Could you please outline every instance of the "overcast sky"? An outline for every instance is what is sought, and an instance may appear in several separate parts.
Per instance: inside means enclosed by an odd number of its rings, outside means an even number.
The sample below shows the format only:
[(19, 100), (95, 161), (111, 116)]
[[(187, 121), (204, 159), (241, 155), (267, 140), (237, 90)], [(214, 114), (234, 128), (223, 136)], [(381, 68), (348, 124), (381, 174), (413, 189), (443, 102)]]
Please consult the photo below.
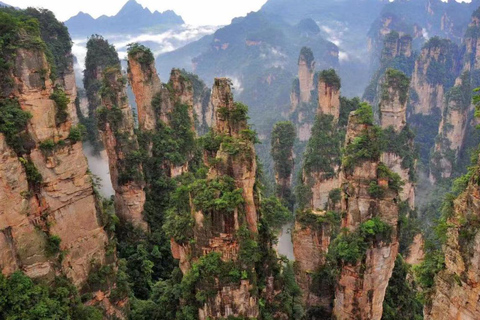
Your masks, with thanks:
[[(145, 7), (147, 7), (152, 11), (157, 10), (161, 12), (170, 9), (181, 15), (186, 23), (196, 25), (222, 25), (229, 24), (232, 18), (246, 15), (249, 11), (258, 11), (267, 0), (160, 0), (136, 0)], [(22, 8), (25, 8), (30, 6), (46, 8), (54, 12), (58, 19), (64, 21), (82, 11), (91, 15), (95, 18), (103, 14), (110, 15), (115, 15), (128, 0), (0, 0), (8, 4)]]

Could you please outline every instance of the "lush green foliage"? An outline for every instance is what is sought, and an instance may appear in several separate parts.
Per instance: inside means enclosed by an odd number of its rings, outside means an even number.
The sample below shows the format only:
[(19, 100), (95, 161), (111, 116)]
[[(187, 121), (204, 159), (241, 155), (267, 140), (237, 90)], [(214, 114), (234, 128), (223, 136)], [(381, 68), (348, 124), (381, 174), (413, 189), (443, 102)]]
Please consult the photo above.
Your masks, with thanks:
[(95, 113), (101, 104), (99, 92), (102, 85), (99, 77), (98, 72), (113, 66), (119, 66), (120, 62), (118, 55), (113, 45), (112, 45), (100, 35), (92, 35), (87, 42), (87, 54), (85, 60), (85, 66), (83, 83), (85, 88), (89, 106), (88, 107), (88, 118), (82, 118), (83, 120), (82, 124), (87, 128), (87, 139), (93, 147), (95, 152), (99, 152), (102, 148), (98, 131), (97, 118)]
[(383, 139), (382, 132), (381, 128), (376, 126), (372, 127), (369, 127), (363, 130), (362, 134), (354, 139), (351, 143), (346, 146), (345, 150), (345, 154), (343, 160), (343, 164), (344, 168), (347, 172), (352, 171), (354, 167), (359, 165), (364, 161), (376, 161), (378, 160), (383, 149), (382, 147)]
[(410, 79), (402, 72), (395, 69), (388, 68), (385, 73), (385, 80), (382, 84), (382, 101), (388, 101), (392, 98), (389, 92), (390, 89), (398, 93), (400, 102), (401, 104), (405, 104), (407, 100), (408, 96), (408, 92), (410, 83)]
[(340, 78), (337, 74), (334, 69), (327, 69), (329, 70), (324, 70), (319, 73), (319, 79), (328, 85), (331, 86), (337, 90), (340, 90), (341, 86), (341, 82)]
[(55, 118), (57, 126), (67, 121), (68, 117), (68, 104), (70, 103), (70, 99), (68, 97), (65, 93), (63, 89), (59, 87), (55, 87), (54, 92), (50, 95), (50, 99), (51, 99), (55, 102), (56, 110)]
[(47, 48), (46, 53), (51, 69), (51, 76), (52, 80), (63, 76), (69, 69), (72, 57), (71, 52), (72, 42), (68, 30), (64, 24), (56, 19), (52, 11), (44, 9), (27, 8), (24, 12), (28, 15), (38, 20), (39, 24), (41, 38), (45, 43)]
[(78, 295), (73, 285), (66, 280), (58, 277), (53, 284), (49, 286), (35, 284), (32, 280), (22, 273), (18, 271), (7, 277), (0, 274), (0, 309), (0, 318), (5, 319), (20, 319), (25, 320), (48, 319), (97, 320), (102, 320), (102, 313), (98, 310), (92, 307), (87, 307), (82, 304)]
[(419, 320), (423, 319), (423, 306), (417, 296), (417, 290), (415, 282), (409, 279), (409, 275), (411, 274), (410, 266), (404, 261), (401, 255), (398, 255), (395, 264), (392, 275), (389, 281), (383, 305), (383, 310), (382, 319), (387, 320)]
[(313, 172), (322, 173), (325, 179), (335, 176), (335, 167), (339, 165), (341, 160), (341, 148), (343, 137), (339, 132), (336, 126), (332, 115), (318, 115), (312, 129), (312, 135), (307, 145), (306, 152), (305, 150), (304, 169), (308, 175)]
[(46, 47), (40, 36), (40, 29), (38, 20), (26, 14), (21, 10), (16, 10), (12, 8), (0, 8), (0, 77), (2, 80), (0, 86), (0, 97), (5, 98), (9, 96), (14, 83), (10, 76), (10, 72), (15, 64), (15, 56), (17, 48), (21, 48), (45, 50)]
[(361, 105), (356, 109), (355, 114), (358, 123), (369, 125), (373, 125), (374, 123), (373, 111), (371, 106), (364, 102), (359, 104)]
[(345, 263), (353, 265), (364, 259), (367, 249), (373, 244), (382, 242), (386, 243), (390, 242), (393, 229), (391, 226), (377, 217), (375, 217), (362, 223), (356, 231), (350, 232), (347, 230), (343, 230), (333, 241), (329, 249), (330, 260), (332, 259), (338, 263)]
[(49, 235), (46, 242), (46, 250), (47, 254), (51, 256), (55, 255), (60, 252), (60, 247), (61, 239), (59, 236), (55, 235)]
[(135, 58), (141, 65), (143, 68), (150, 65), (154, 62), (154, 58), (153, 54), (150, 49), (146, 47), (143, 45), (136, 43), (132, 43), (127, 46), (127, 48), (128, 56), (131, 58)]
[(85, 126), (81, 124), (77, 124), (79, 125), (71, 126), (69, 134), (68, 139), (74, 143), (83, 140), (87, 133)]
[(384, 130), (383, 134), (385, 143), (385, 152), (393, 153), (398, 155), (402, 160), (401, 165), (403, 169), (408, 169), (409, 177), (410, 181), (416, 181), (416, 175), (415, 164), (418, 157), (418, 152), (414, 144), (415, 135), (407, 124), (399, 133), (396, 133), (394, 129), (390, 127)]
[(28, 145), (29, 141), (31, 140), (25, 131), (29, 120), (32, 116), (31, 114), (21, 109), (17, 100), (5, 99), (0, 99), (0, 132), (5, 135), (7, 144), (18, 154), (24, 153), (33, 146)]
[(282, 228), (285, 224), (291, 221), (293, 217), (292, 212), (285, 207), (277, 197), (269, 197), (267, 198), (263, 198), (260, 205), (260, 214), (262, 218), (268, 225), (272, 230), (278, 230)]
[[(295, 128), (291, 122), (276, 122), (271, 135), (271, 153), (274, 163), (275, 174), (280, 181), (289, 181), (293, 175), (294, 160), (293, 157), (293, 149), (296, 133)], [(289, 185), (283, 185), (276, 185), (276, 194), (287, 202), (292, 209), (294, 200)]]

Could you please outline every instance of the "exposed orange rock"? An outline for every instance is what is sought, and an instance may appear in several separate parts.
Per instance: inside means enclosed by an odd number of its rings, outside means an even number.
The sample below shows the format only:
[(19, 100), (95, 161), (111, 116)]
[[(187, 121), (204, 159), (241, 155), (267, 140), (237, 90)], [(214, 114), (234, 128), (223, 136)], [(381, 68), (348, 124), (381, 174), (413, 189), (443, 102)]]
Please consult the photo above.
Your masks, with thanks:
[[(370, 181), (378, 181), (377, 170), (380, 160), (373, 158), (354, 165), (353, 171), (345, 170), (342, 180), (343, 195), (342, 200), (342, 208), (345, 212), (342, 222), (342, 226), (353, 232), (364, 222), (375, 217), (390, 225), (393, 231), (390, 239), (373, 242), (368, 248), (365, 257), (355, 265), (343, 264), (335, 294), (334, 315), (339, 319), (381, 319), (386, 288), (392, 273), (399, 246), (397, 236), (398, 208), (396, 202), (397, 194), (393, 190), (385, 189), (383, 197), (373, 197), (369, 192)], [(363, 123), (356, 112), (350, 114), (346, 138), (346, 146), (353, 142), (355, 138), (372, 129), (371, 125)]]
[[(116, 193), (115, 198), (115, 202), (116, 212), (119, 217), (145, 230), (148, 230), (148, 224), (144, 221), (142, 213), (145, 200), (144, 184), (141, 164), (135, 164), (133, 168), (127, 168), (126, 158), (129, 152), (138, 151), (138, 144), (134, 131), (134, 121), (132, 111), (128, 103), (124, 79), (119, 68), (114, 67), (104, 71), (104, 86), (108, 87), (110, 94), (102, 96), (102, 104), (106, 110), (105, 112), (118, 112), (121, 120), (117, 122), (110, 121), (108, 115), (100, 126), (101, 135), (108, 157), (112, 185)], [(131, 180), (124, 182), (119, 180), (121, 172), (127, 170), (133, 170), (137, 173), (138, 177), (127, 177)], [(111, 111), (115, 108), (120, 111)]]
[(147, 131), (155, 129), (156, 121), (155, 111), (152, 102), (153, 98), (158, 94), (162, 87), (160, 79), (155, 68), (154, 61), (153, 59), (151, 63), (147, 64), (140, 62), (144, 57), (148, 53), (141, 51), (133, 55), (128, 55), (128, 78), (134, 94), (137, 107), (137, 112), (139, 128)]
[[(50, 97), (54, 89), (50, 76), (50, 68), (44, 53), (40, 50), (18, 49), (13, 77), (15, 85), (13, 96), (19, 100), (22, 109), (33, 114), (28, 124), (28, 132), (32, 140), (30, 153), (19, 158), (8, 145), (0, 133), (0, 155), (2, 159), (0, 166), (0, 250), (0, 268), (5, 275), (19, 269), (32, 278), (52, 279), (57, 272), (63, 272), (78, 288), (84, 284), (92, 267), (92, 261), (102, 265), (105, 261), (105, 247), (108, 242), (108, 237), (99, 221), (97, 203), (81, 142), (72, 143), (67, 139), (71, 125), (77, 121), (74, 111), (73, 103), (77, 97), (72, 65), (74, 60), (69, 61), (69, 65), (62, 78), (55, 81), (57, 85), (62, 87), (70, 101), (67, 108), (68, 116), (66, 122), (56, 123), (56, 104)], [(48, 234), (58, 236), (61, 240), (60, 247), (65, 253), (64, 259), (59, 263), (56, 255), (50, 256), (46, 251), (45, 247)], [(27, 161), (35, 167), (44, 180), (33, 189), (29, 185), (24, 165)], [(46, 152), (39, 149), (39, 145), (48, 139), (58, 143), (51, 151)]]
[[(445, 255), (445, 268), (436, 275), (433, 290), (429, 297), (432, 302), (425, 305), (424, 312), (424, 317), (428, 320), (467, 319), (480, 319), (480, 304), (479, 300), (480, 292), (480, 234), (476, 225), (472, 226), (470, 222), (478, 219), (480, 204), (480, 189), (476, 180), (479, 173), (478, 166), (474, 172), (465, 191), (454, 201), (453, 213), (447, 222), (449, 226), (446, 236), (446, 241), (442, 248)], [(470, 228), (472, 237), (465, 239), (461, 234), (466, 228)]]

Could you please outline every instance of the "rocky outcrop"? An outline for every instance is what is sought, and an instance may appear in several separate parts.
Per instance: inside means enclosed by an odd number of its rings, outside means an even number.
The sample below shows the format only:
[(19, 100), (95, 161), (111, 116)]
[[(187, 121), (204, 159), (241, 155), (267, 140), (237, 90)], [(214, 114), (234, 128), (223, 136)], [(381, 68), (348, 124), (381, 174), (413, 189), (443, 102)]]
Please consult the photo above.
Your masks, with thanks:
[(415, 235), (411, 244), (408, 248), (408, 253), (405, 258), (405, 262), (411, 265), (417, 265), (424, 261), (425, 253), (425, 241), (421, 233), (420, 233), (416, 235)]
[(339, 116), (340, 112), (340, 80), (333, 69), (321, 72), (319, 76), (318, 87), (318, 105), (317, 114), (329, 115), (333, 116), (335, 122), (338, 121)]
[(104, 145), (108, 156), (111, 180), (115, 193), (115, 201), (116, 213), (120, 218), (146, 230), (149, 228), (144, 220), (142, 213), (145, 201), (144, 182), (142, 168), (141, 164), (135, 155), (139, 149), (137, 140), (134, 131), (134, 121), (132, 111), (128, 103), (128, 99), (126, 95), (126, 82), (120, 71), (120, 66), (107, 68), (103, 73), (102, 87), (102, 108), (97, 110), (98, 123)]
[(480, 191), (478, 181), (479, 169), (478, 165), (470, 171), (468, 186), (453, 202), (453, 209), (447, 220), (448, 230), (446, 234), (446, 241), (442, 248), (445, 255), (445, 268), (436, 275), (433, 291), (429, 297), (430, 303), (426, 304), (424, 311), (425, 319), (445, 320), (450, 319), (480, 319), (480, 307), (479, 303), (480, 289), (479, 283), (480, 267), (479, 263), (480, 251), (480, 235), (477, 222), (480, 205)]
[(382, 94), (379, 106), (380, 110), (380, 124), (388, 136), (386, 140), (386, 152), (382, 153), (380, 161), (395, 173), (399, 175), (404, 184), (400, 194), (400, 200), (408, 202), (411, 209), (415, 209), (415, 187), (414, 182), (416, 161), (415, 156), (414, 135), (406, 123), (406, 119), (409, 85), (410, 79), (404, 74), (398, 71), (392, 69), (388, 69), (382, 84)]
[(459, 67), (458, 46), (449, 40), (435, 37), (429, 40), (423, 47), (419, 56), (416, 61), (411, 83), (412, 98), (411, 102), (413, 114), (431, 115), (433, 109), (440, 109), (443, 113), (444, 105), (444, 94), (453, 86), (455, 78), (458, 73)]
[[(63, 78), (55, 80), (55, 85), (50, 79), (51, 68), (42, 49), (17, 49), (12, 76), (14, 86), (13, 95), (22, 111), (32, 114), (22, 136), (25, 150), (15, 149), (10, 145), (4, 135), (0, 134), (0, 153), (2, 158), (0, 169), (0, 247), (1, 254), (0, 268), (5, 275), (20, 269), (33, 278), (53, 279), (56, 274), (63, 273), (79, 288), (85, 283), (94, 264), (105, 264), (105, 247), (108, 243), (108, 238), (103, 226), (85, 156), (82, 151), (82, 143), (74, 140), (69, 136), (73, 123), (77, 121), (74, 115), (76, 91), (72, 68), (67, 68), (63, 74)], [(73, 66), (73, 61), (69, 61), (69, 66)]]
[[(471, 71), (480, 69), (480, 47), (478, 32), (480, 29), (480, 10), (477, 9), (473, 14), (469, 25), (465, 34), (463, 42), (465, 47), (464, 60), (464, 71)], [(474, 84), (478, 86), (478, 83)]]
[[(295, 227), (292, 236), (294, 253), (296, 262), (295, 270), (297, 282), (302, 290), (303, 298), (303, 304), (307, 309), (321, 307), (330, 311), (332, 296), (327, 293), (320, 294), (313, 290), (314, 275), (324, 264), (330, 241), (332, 235), (333, 223), (326, 218), (327, 212), (322, 210), (329, 210), (338, 211), (339, 207), (339, 199), (334, 194), (340, 195), (340, 174), (341, 156), (340, 152), (343, 140), (341, 130), (338, 126), (338, 119), (340, 112), (340, 79), (332, 68), (318, 73), (318, 108), (315, 122), (312, 129), (311, 137), (307, 145), (302, 176), (302, 185), (297, 189), (302, 191), (297, 193), (297, 198), (301, 199), (299, 205), (300, 210), (296, 217)], [(325, 223), (318, 224), (314, 221), (326, 220)]]
[[(410, 75), (412, 71), (414, 63), (414, 56), (412, 53), (412, 38), (410, 35), (400, 32), (392, 31), (382, 36), (383, 44), (383, 48), (379, 56), (378, 67), (373, 75), (369, 85), (366, 89), (363, 98), (365, 100), (374, 106), (379, 104), (382, 97), (382, 83), (384, 75), (387, 69), (392, 68), (403, 72), (408, 75)], [(375, 109), (374, 112), (377, 118), (379, 111)]]
[(299, 92), (299, 103), (308, 103), (311, 98), (311, 91), (314, 90), (314, 83), (315, 63), (312, 51), (308, 48), (304, 47), (301, 51), (298, 61), (298, 70)]
[[(243, 269), (248, 263), (245, 256), (241, 256), (246, 239), (255, 239), (258, 231), (258, 220), (257, 197), (254, 188), (256, 181), (256, 159), (253, 141), (247, 122), (247, 108), (243, 104), (234, 102), (230, 80), (225, 78), (216, 78), (214, 82), (210, 102), (213, 107), (215, 123), (212, 131), (206, 139), (221, 139), (217, 148), (205, 150), (204, 159), (209, 171), (202, 183), (202, 189), (192, 186), (189, 206), (193, 225), (192, 230), (184, 231), (192, 234), (193, 241), (187, 241), (172, 238), (171, 243), (173, 256), (180, 260), (180, 266), (186, 277), (191, 277), (192, 267), (202, 268), (205, 259), (219, 259), (217, 263), (227, 266), (236, 265)], [(198, 315), (200, 319), (222, 319), (230, 316), (256, 318), (259, 314), (259, 301), (254, 289), (251, 277), (244, 277), (238, 281), (226, 281), (224, 276), (214, 274), (215, 284), (210, 283), (212, 294), (199, 308)], [(222, 196), (217, 205), (213, 207), (207, 204), (212, 191), (215, 199)], [(247, 272), (255, 272), (253, 268)]]
[(322, 292), (321, 294), (313, 289), (315, 278), (315, 274), (325, 263), (331, 239), (333, 227), (330, 223), (325, 223), (318, 225), (307, 224), (302, 218), (306, 216), (314, 217), (314, 219), (322, 219), (327, 214), (326, 211), (310, 211), (304, 213), (296, 219), (292, 235), (293, 245), (293, 251), (296, 263), (295, 268), (296, 280), (302, 292), (302, 303), (305, 309), (322, 307), (327, 310), (331, 310), (331, 304), (332, 296), (327, 292)]
[(313, 54), (310, 48), (304, 47), (301, 50), (298, 61), (298, 79), (295, 80), (291, 94), (291, 102), (290, 117), (295, 125), (297, 132), (297, 136), (301, 142), (308, 141), (313, 124), (314, 115), (317, 108), (317, 101), (313, 101), (312, 91), (317, 89), (317, 80), (315, 76), (315, 63)]
[[(397, 236), (398, 208), (396, 203), (398, 186), (394, 186), (395, 177), (380, 161), (380, 154), (374, 151), (375, 145), (379, 143), (378, 128), (372, 125), (373, 119), (370, 106), (363, 106), (357, 111), (350, 114), (346, 140), (346, 152), (343, 169), (342, 188), (343, 192), (342, 201), (342, 208), (345, 212), (342, 222), (342, 227), (347, 228), (349, 234), (353, 237), (362, 232), (367, 225), (378, 225), (380, 229), (391, 231), (383, 232), (376, 231), (374, 238), (366, 241), (366, 251), (354, 264), (352, 260), (343, 261), (335, 294), (334, 315), (339, 319), (381, 319), (386, 288), (392, 273), (399, 246)], [(356, 153), (350, 153), (360, 141), (364, 141), (363, 149), (373, 151), (368, 156), (358, 159)]]
[(438, 180), (451, 177), (461, 149), (463, 145), (466, 133), (471, 103), (471, 91), (469, 73), (467, 72), (457, 79), (456, 85), (447, 93), (445, 104), (446, 106), (440, 123), (439, 130), (431, 160), (430, 177), (430, 181), (433, 183)]
[(159, 77), (155, 68), (153, 55), (150, 50), (147, 49), (143, 50), (131, 48), (128, 55), (128, 78), (134, 94), (137, 107), (137, 113), (139, 128), (146, 131), (153, 130), (155, 129), (156, 121), (155, 111), (152, 101), (161, 89), (162, 85)]
[(338, 125), (338, 119), (340, 112), (340, 79), (334, 69), (321, 71), (318, 75), (319, 82), (318, 89), (318, 104), (317, 115), (312, 129), (311, 136), (306, 148), (304, 164), (303, 183), (311, 192), (311, 198), (309, 202), (308, 208), (313, 209), (325, 209), (329, 199), (329, 194), (332, 190), (340, 188), (340, 181), (339, 174), (341, 161), (340, 156), (340, 150), (343, 142)]

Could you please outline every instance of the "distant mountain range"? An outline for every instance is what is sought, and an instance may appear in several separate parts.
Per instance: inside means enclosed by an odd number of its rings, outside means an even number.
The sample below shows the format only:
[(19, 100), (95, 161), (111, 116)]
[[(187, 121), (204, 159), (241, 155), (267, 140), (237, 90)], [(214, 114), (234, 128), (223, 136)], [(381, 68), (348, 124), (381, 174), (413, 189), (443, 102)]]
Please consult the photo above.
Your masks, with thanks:
[(72, 37), (87, 36), (94, 34), (100, 34), (105, 35), (122, 33), (133, 34), (137, 34), (156, 31), (154, 32), (164, 31), (173, 27), (184, 24), (182, 17), (178, 15), (172, 10), (168, 10), (162, 13), (157, 11), (152, 12), (134, 0), (129, 0), (115, 16), (107, 16), (103, 15), (95, 19), (88, 14), (81, 12), (64, 22), (67, 27)]
[(11, 5), (0, 1), (0, 7), (14, 7), (16, 9), (20, 9), (17, 7), (15, 7)]

